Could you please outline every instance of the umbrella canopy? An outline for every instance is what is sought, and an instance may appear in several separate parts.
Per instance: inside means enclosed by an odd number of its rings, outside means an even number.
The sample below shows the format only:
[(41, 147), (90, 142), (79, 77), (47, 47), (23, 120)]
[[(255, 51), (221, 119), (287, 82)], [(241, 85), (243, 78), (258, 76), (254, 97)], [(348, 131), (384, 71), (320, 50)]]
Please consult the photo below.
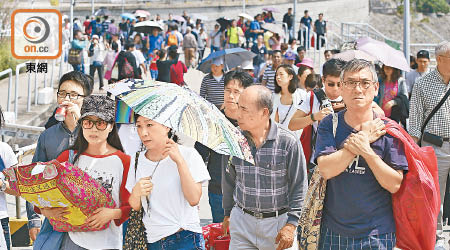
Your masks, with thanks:
[(112, 13), (104, 7), (101, 7), (101, 8), (97, 10), (94, 14), (96, 16), (108, 16)]
[(242, 17), (249, 20), (253, 20), (254, 18), (250, 15), (246, 13), (241, 13), (240, 12), (239, 17)]
[(150, 15), (150, 12), (143, 10), (137, 10), (134, 12), (135, 16), (145, 17), (144, 16), (150, 17), (151, 13)]
[(276, 33), (282, 37), (286, 36), (285, 35), (285, 31), (283, 29), (282, 25), (271, 23), (264, 23), (262, 26), (262, 28), (267, 30), (273, 33)]
[(409, 72), (410, 71), (410, 67), (407, 61), (402, 52), (393, 48), (387, 44), (383, 42), (378, 41), (368, 37), (364, 37), (356, 40), (356, 46), (358, 50), (361, 50), (373, 56), (379, 60), (379, 61), (388, 66)]
[(353, 59), (362, 59), (373, 62), (377, 60), (377, 58), (363, 51), (359, 50), (349, 50), (333, 55), (333, 59), (334, 58), (340, 59), (346, 61), (350, 61)]
[(172, 18), (173, 20), (181, 23), (186, 22), (186, 21), (183, 17), (178, 15), (174, 15)]
[(198, 67), (199, 70), (205, 73), (209, 73), (211, 70), (211, 64), (214, 59), (222, 57), (224, 62), (225, 69), (229, 69), (234, 68), (241, 65), (243, 61), (251, 60), (257, 55), (245, 49), (239, 48), (234, 48), (232, 49), (227, 49), (218, 51), (211, 53), (208, 57), (204, 59)]
[(196, 13), (194, 15), (193, 13), (191, 17), (193, 21), (194, 20), (198, 20), (198, 19), (203, 21), (207, 21), (208, 19), (208, 17), (204, 15)]
[(220, 26), (220, 30), (225, 30), (230, 24), (231, 26), (231, 21), (232, 20), (222, 17), (218, 19), (216, 19), (216, 23), (217, 21), (221, 27)]
[(158, 29), (158, 31), (162, 31), (163, 30), (162, 28), (157, 22), (153, 21), (141, 21), (143, 22), (136, 23), (136, 25), (134, 27), (134, 31), (138, 32), (139, 33), (152, 33), (153, 29)]
[(262, 11), (266, 11), (275, 13), (279, 13), (280, 12), (277, 8), (271, 7), (266, 7), (262, 9), (264, 10)]
[(229, 155), (245, 160), (250, 163), (254, 163), (248, 142), (239, 130), (229, 122), (220, 110), (193, 91), (187, 87), (181, 87), (175, 84), (162, 82), (150, 81), (146, 81), (138, 79), (132, 80), (128, 79), (119, 82), (110, 86), (108, 91), (123, 101), (136, 113), (162, 124), (199, 142), (220, 154)]
[(130, 20), (136, 20), (136, 17), (131, 13), (123, 13), (122, 15), (121, 13), (121, 18), (129, 19)]

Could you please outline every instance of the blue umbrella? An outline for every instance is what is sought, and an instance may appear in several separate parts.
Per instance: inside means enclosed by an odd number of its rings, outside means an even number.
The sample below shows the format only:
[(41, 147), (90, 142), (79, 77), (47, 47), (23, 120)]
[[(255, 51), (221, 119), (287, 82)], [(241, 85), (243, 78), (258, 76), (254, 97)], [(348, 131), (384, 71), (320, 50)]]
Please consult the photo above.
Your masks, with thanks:
[(241, 65), (244, 61), (248, 61), (256, 56), (253, 52), (240, 48), (231, 48), (233, 49), (228, 49), (217, 51), (211, 54), (206, 58), (202, 61), (198, 67), (199, 70), (205, 73), (209, 73), (211, 69), (211, 64), (214, 59), (222, 57), (224, 62), (224, 66), (226, 70), (234, 68)]
[(123, 18), (131, 20), (136, 20), (136, 18), (133, 14), (129, 13), (123, 13), (122, 15), (121, 13), (121, 18)]

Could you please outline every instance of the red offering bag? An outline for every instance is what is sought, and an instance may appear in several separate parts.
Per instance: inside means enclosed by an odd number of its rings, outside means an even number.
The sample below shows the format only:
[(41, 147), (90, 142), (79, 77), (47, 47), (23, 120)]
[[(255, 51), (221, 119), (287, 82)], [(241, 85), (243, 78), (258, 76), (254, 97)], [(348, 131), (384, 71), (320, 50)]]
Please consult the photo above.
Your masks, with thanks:
[(202, 228), (203, 234), (205, 241), (205, 245), (207, 250), (229, 250), (230, 238), (229, 233), (227, 236), (223, 236), (222, 223), (213, 223)]
[(441, 197), (440, 199), (437, 162), (433, 147), (419, 147), (399, 124), (385, 118), (383, 119), (389, 121), (386, 125), (386, 132), (396, 138), (403, 142), (405, 154), (408, 162), (408, 172), (404, 176), (400, 189), (392, 197), (392, 203), (393, 211), (396, 227), (397, 247), (404, 250), (433, 250), (435, 245), (436, 236), (437, 218), (440, 208)]

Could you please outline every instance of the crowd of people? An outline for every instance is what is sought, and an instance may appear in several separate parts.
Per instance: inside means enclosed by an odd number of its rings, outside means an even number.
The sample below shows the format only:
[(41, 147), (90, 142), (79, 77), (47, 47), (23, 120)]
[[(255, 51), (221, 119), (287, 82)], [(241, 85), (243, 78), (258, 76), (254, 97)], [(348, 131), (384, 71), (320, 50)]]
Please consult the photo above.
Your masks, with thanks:
[[(225, 19), (214, 25), (214, 29), (208, 31), (203, 20), (198, 18), (194, 21), (184, 10), (182, 17), (169, 14), (167, 20), (162, 20), (160, 14), (152, 18), (146, 15), (124, 16), (119, 24), (108, 16), (86, 17), (82, 24), (78, 18), (74, 18), (73, 33), (73, 39), (70, 44), (70, 50), (65, 53), (65, 59), (72, 65), (73, 69), (84, 73), (88, 72), (93, 78), (97, 71), (99, 79), (99, 89), (103, 88), (105, 78), (110, 83), (129, 77), (149, 78), (167, 82), (173, 82), (179, 84), (184, 82), (182, 76), (190, 67), (195, 68), (205, 56), (206, 47), (210, 49), (210, 53), (221, 50), (240, 47), (250, 50), (258, 56), (253, 59), (254, 78), (262, 77), (266, 66), (272, 64), (271, 60), (274, 51), (281, 51), (283, 57), (290, 58), (297, 64), (301, 62), (304, 53), (310, 46), (310, 42), (313, 32), (317, 34), (317, 46), (320, 41), (322, 49), (325, 43), (326, 25), (322, 12), (314, 23), (306, 10), (300, 22), (300, 28), (297, 40), (293, 34), (293, 21), (292, 7), (284, 16), (282, 23), (286, 24), (287, 29), (280, 34), (272, 32), (263, 28), (264, 23), (276, 23), (271, 11), (258, 14), (251, 19), (243, 14), (236, 19)], [(149, 34), (135, 31), (135, 25), (148, 20), (154, 21), (160, 28), (155, 27)], [(63, 28), (64, 43), (70, 41), (70, 21), (66, 16)], [(184, 63), (179, 60), (180, 52), (184, 54)], [(84, 68), (89, 61), (89, 70)], [(302, 40), (301, 46), (296, 45)], [(118, 65), (127, 67), (114, 67)]]
[[(82, 26), (75, 21), (72, 50), (87, 50), (90, 61), (90, 76), (84, 73), (84, 63), (73, 64), (74, 71), (67, 73), (60, 78), (57, 95), (58, 104), (67, 108), (68, 115), (64, 121), (50, 119), (39, 138), (33, 162), (70, 161), (107, 185), (117, 207), (99, 209), (85, 221), (94, 229), (109, 224), (107, 229), (98, 231), (61, 233), (54, 230), (46, 218), (41, 226), (40, 214), (47, 218), (63, 219), (68, 213), (66, 208), (35, 208), (27, 202), (30, 235), (34, 242), (34, 249), (121, 249), (123, 236), (127, 231), (126, 226), (121, 227), (132, 209), (150, 208), (142, 219), (146, 232), (148, 249), (206, 249), (197, 207), (202, 195), (202, 184), (208, 181), (208, 197), (214, 223), (222, 223), (223, 232), (231, 236), (230, 249), (298, 249), (297, 231), (311, 173), (317, 168), (327, 183), (320, 233), (319, 249), (393, 249), (397, 242), (391, 195), (398, 191), (408, 170), (408, 162), (400, 140), (385, 133), (382, 118), (387, 117), (402, 125), (416, 141), (434, 147), (438, 162), (440, 193), (443, 203), (450, 167), (450, 100), (430, 118), (426, 119), (449, 88), (450, 74), (450, 42), (442, 42), (435, 49), (436, 69), (429, 69), (430, 53), (425, 50), (418, 51), (415, 61), (418, 66), (403, 77), (400, 69), (359, 59), (345, 61), (332, 57), (340, 51), (324, 50), (326, 62), (317, 69), (312, 58), (305, 57), (308, 44), (298, 45), (295, 39), (282, 44), (278, 33), (267, 39), (260, 22), (275, 23), (272, 12), (259, 14), (252, 20), (232, 20), (226, 29), (217, 24), (209, 34), (198, 18), (194, 24), (184, 11), (184, 22), (175, 22), (171, 14), (165, 24), (158, 14), (153, 21), (168, 25), (167, 33), (155, 28), (151, 34), (140, 34), (133, 30), (134, 24), (147, 20), (141, 16), (137, 20), (123, 19), (117, 28), (113, 20), (87, 17)], [(248, 141), (255, 165), (238, 158), (219, 154), (197, 142), (194, 148), (179, 144), (175, 131), (144, 116), (135, 115), (133, 125), (143, 149), (137, 152), (127, 149), (131, 137), (120, 136), (121, 127), (115, 123), (115, 100), (103, 95), (93, 95), (95, 70), (99, 75), (99, 88), (103, 87), (103, 74), (111, 82), (127, 78), (142, 79), (147, 75), (152, 79), (184, 85), (182, 74), (202, 60), (206, 46), (213, 52), (226, 48), (245, 47), (256, 54), (253, 60), (243, 61), (241, 66), (229, 69), (221, 56), (212, 60), (209, 73), (202, 80), (199, 95), (218, 108), (233, 125), (238, 127)], [(301, 23), (320, 36), (326, 34), (326, 24), (321, 13), (314, 25), (306, 10)], [(8, 168), (18, 163), (9, 147), (2, 143), (0, 147), (0, 163)], [(441, 213), (438, 219), (436, 250), (446, 249), (449, 245), (444, 240)], [(291, 31), (292, 12), (291, 8), (283, 19)], [(7, 182), (2, 181), (0, 199), (10, 190)], [(71, 51), (67, 57), (71, 63), (79, 55)], [(2, 217), (5, 238), (9, 245), (9, 234)], [(119, 67), (117, 77), (111, 76), (115, 64)], [(179, 61), (179, 51), (184, 51), (185, 63)], [(0, 209), (5, 212), (4, 201), (0, 200)]]

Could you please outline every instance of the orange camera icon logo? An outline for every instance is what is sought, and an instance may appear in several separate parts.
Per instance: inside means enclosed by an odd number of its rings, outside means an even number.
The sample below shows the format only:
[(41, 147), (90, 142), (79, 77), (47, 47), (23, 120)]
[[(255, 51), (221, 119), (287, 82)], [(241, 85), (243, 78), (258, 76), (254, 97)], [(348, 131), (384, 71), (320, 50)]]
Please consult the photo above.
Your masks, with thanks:
[(62, 49), (62, 15), (58, 10), (52, 9), (18, 9), (13, 12), (11, 18), (12, 27), (11, 32), (11, 51), (14, 58), (21, 59), (56, 59), (61, 55)]

